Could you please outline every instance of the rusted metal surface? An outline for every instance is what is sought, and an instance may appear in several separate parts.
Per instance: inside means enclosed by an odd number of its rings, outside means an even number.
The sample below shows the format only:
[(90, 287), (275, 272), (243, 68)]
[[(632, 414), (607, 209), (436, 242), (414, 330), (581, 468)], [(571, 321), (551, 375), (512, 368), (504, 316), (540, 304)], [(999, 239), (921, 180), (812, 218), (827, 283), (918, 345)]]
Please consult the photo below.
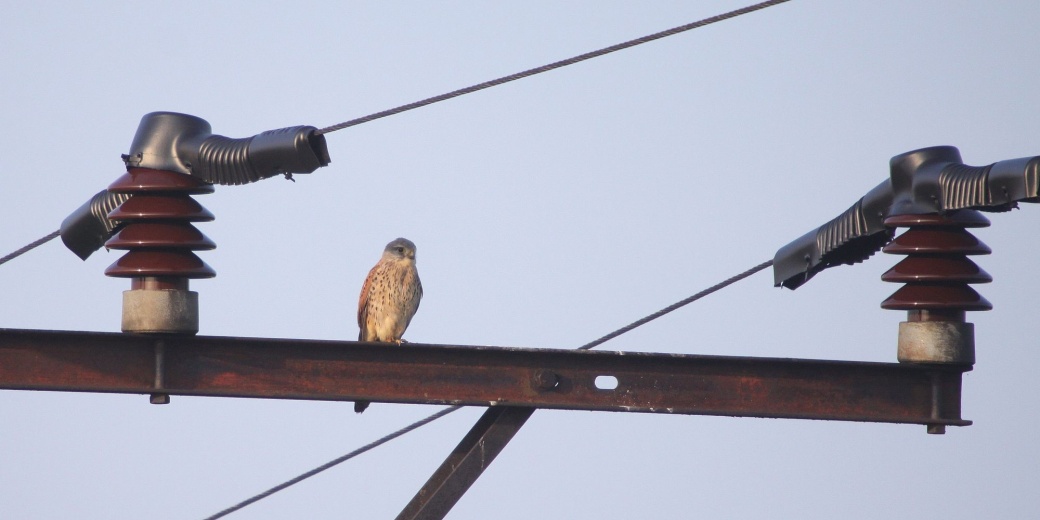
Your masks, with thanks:
[[(400, 347), (357, 342), (66, 332), (0, 329), (0, 388), (11, 389), (210, 396), (477, 405), (503, 405), (569, 409), (954, 425), (971, 424), (960, 417), (961, 374), (971, 366), (934, 367), (899, 364), (733, 357), (408, 344)], [(595, 379), (600, 376), (614, 376), (619, 383), (613, 391), (596, 388)], [(162, 388), (156, 388), (156, 344), (162, 341)], [(933, 377), (942, 406), (933, 411)]]

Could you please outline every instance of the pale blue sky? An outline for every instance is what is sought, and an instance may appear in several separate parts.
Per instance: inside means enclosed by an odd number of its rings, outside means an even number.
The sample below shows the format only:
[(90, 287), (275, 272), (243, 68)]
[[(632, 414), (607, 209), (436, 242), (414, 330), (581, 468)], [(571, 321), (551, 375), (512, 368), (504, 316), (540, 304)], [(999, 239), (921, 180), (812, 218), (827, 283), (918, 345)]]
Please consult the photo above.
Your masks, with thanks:
[[(930, 145), (957, 145), (969, 165), (1039, 154), (1037, 1), (797, 1), (535, 77), (328, 135), (332, 164), (292, 183), (276, 178), (197, 197), (217, 218), (199, 226), (219, 247), (201, 255), (219, 275), (192, 285), (201, 297), (201, 335), (355, 339), (355, 305), (361, 282), (386, 242), (400, 235), (415, 241), (426, 298), (405, 337), (415, 342), (573, 348), (774, 256), (775, 250), (840, 213), (887, 176), (891, 156)], [(184, 2), (0, 3), (0, 155), (4, 158), (0, 205), (0, 255), (56, 229), (67, 214), (118, 177), (141, 115), (158, 110), (186, 112), (208, 120), (216, 133), (237, 138), (299, 123), (322, 127), (742, 7), (744, 1), (586, 2)], [(978, 364), (964, 379), (963, 415), (976, 424), (931, 437), (919, 426), (540, 410), (452, 512), (451, 519), (629, 518), (1027, 518), (1040, 516), (1039, 394), (1033, 373), (1040, 359), (1033, 329), (1040, 287), (1034, 234), (1040, 207), (1028, 206), (992, 217), (993, 227), (975, 232), (995, 253), (976, 260), (996, 281), (977, 288), (996, 309), (968, 315), (976, 325)], [(138, 396), (0, 391), (0, 516), (7, 518), (200, 519), (433, 412), (435, 407), (375, 404), (360, 417), (346, 404), (177, 397), (161, 408)], [(827, 270), (798, 291), (776, 290), (765, 272), (607, 344), (604, 349), (895, 362), (898, 313), (878, 306), (896, 287), (878, 279), (899, 258), (880, 254), (858, 266)], [(234, 514), (231, 519), (393, 518), (482, 412), (469, 408)], [(56, 241), (0, 267), (0, 328), (119, 331), (122, 281), (102, 274), (119, 253), (98, 252), (84, 263)]]

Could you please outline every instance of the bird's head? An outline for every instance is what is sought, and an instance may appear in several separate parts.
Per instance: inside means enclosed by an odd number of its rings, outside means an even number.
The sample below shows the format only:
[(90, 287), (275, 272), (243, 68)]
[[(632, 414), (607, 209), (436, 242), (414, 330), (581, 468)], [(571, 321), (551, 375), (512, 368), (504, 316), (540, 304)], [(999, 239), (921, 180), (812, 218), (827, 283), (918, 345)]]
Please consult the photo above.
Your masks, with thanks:
[(407, 239), (403, 238), (397, 238), (386, 245), (383, 253), (384, 257), (388, 257), (400, 260), (409, 259), (414, 261), (416, 254), (416, 247), (414, 243)]

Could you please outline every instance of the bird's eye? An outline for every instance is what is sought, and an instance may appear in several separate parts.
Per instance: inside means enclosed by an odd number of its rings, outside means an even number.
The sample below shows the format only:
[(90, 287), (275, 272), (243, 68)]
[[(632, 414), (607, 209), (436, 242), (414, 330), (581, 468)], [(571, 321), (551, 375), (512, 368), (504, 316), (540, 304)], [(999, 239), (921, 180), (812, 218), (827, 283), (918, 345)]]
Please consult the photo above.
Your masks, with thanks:
[(404, 252), (404, 248), (399, 246), (400, 247), (396, 247), (395, 250), (398, 254), (403, 254)]

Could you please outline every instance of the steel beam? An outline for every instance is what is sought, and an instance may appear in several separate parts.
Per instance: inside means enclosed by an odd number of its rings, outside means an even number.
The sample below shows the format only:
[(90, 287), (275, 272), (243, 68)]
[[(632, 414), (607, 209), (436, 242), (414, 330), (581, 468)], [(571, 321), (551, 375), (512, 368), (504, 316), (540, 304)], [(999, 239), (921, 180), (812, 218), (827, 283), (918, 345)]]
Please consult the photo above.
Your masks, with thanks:
[(451, 509), (505, 447), (534, 412), (534, 408), (508, 406), (495, 406), (489, 408), (397, 517), (396, 520), (431, 520), (444, 518)]
[[(393, 402), (399, 403), (521, 406), (543, 408), (909, 423), (938, 426), (971, 424), (960, 417), (961, 374), (971, 366), (938, 367), (902, 364), (638, 353), (409, 344), (400, 347), (360, 342), (23, 330), (0, 329), (0, 389), (133, 393), (141, 394)], [(604, 378), (616, 378), (616, 389), (602, 384)]]

